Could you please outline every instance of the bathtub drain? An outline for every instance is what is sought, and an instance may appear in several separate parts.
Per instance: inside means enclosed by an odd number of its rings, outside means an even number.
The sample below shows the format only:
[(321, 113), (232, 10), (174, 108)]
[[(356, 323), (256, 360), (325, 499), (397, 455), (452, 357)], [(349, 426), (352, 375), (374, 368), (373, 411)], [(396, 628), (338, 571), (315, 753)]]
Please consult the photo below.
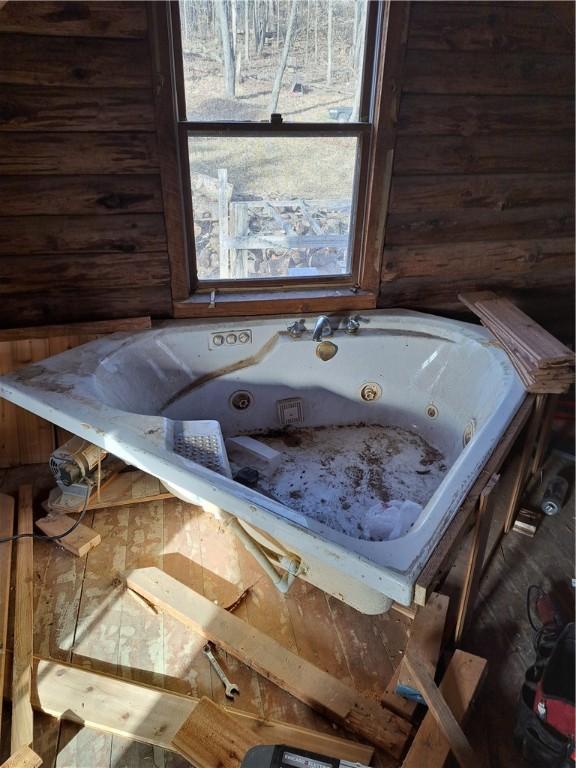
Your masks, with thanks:
[(253, 402), (253, 398), (250, 392), (242, 390), (234, 392), (230, 397), (229, 402), (231, 407), (236, 410), (243, 411), (247, 409), (251, 406)]

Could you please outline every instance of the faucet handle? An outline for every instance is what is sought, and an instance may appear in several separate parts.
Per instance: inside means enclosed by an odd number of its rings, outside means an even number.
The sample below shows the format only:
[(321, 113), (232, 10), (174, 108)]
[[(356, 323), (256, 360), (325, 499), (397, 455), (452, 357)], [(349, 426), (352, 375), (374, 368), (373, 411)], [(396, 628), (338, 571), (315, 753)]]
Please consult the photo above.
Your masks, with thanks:
[(301, 337), (306, 330), (304, 318), (296, 321), (287, 328), (288, 333), (291, 337), (296, 339)]
[(360, 319), (358, 315), (353, 317), (351, 316), (346, 319), (344, 326), (345, 333), (350, 334), (355, 334), (360, 327)]

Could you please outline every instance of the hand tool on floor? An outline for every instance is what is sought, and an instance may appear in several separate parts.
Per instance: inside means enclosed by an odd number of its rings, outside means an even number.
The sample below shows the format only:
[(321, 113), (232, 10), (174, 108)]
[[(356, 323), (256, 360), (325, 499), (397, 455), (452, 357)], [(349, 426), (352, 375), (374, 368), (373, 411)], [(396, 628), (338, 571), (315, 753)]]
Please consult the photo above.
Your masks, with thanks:
[(224, 685), (225, 687), (225, 696), (230, 699), (234, 699), (234, 694), (240, 694), (239, 688), (235, 684), (231, 683), (213, 653), (213, 647), (211, 643), (207, 643), (203, 648), (203, 651), (209, 660), (216, 673)]

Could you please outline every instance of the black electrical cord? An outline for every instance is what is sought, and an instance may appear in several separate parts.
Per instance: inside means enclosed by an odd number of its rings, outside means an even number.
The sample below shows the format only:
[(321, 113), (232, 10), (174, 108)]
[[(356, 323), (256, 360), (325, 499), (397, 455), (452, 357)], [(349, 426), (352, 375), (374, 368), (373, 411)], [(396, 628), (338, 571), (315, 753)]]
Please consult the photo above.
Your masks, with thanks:
[(88, 485), (86, 497), (83, 508), (80, 513), (78, 520), (66, 531), (59, 535), (49, 535), (33, 533), (26, 533), (18, 534), (8, 537), (0, 538), (0, 544), (24, 538), (32, 538), (37, 540), (50, 541), (58, 541), (68, 536), (79, 526), (83, 519), (87, 510), (90, 496), (91, 484)]

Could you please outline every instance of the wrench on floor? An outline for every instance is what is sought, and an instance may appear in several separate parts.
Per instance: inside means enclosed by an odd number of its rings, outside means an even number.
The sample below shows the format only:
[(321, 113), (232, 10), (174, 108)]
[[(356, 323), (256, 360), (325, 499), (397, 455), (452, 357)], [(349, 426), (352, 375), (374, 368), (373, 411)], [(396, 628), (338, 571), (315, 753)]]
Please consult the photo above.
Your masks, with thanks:
[(233, 683), (231, 683), (213, 653), (213, 647), (211, 643), (207, 643), (203, 648), (203, 651), (209, 660), (216, 673), (224, 685), (225, 687), (225, 696), (230, 699), (234, 699), (234, 694), (239, 694), (240, 692), (238, 687)]

